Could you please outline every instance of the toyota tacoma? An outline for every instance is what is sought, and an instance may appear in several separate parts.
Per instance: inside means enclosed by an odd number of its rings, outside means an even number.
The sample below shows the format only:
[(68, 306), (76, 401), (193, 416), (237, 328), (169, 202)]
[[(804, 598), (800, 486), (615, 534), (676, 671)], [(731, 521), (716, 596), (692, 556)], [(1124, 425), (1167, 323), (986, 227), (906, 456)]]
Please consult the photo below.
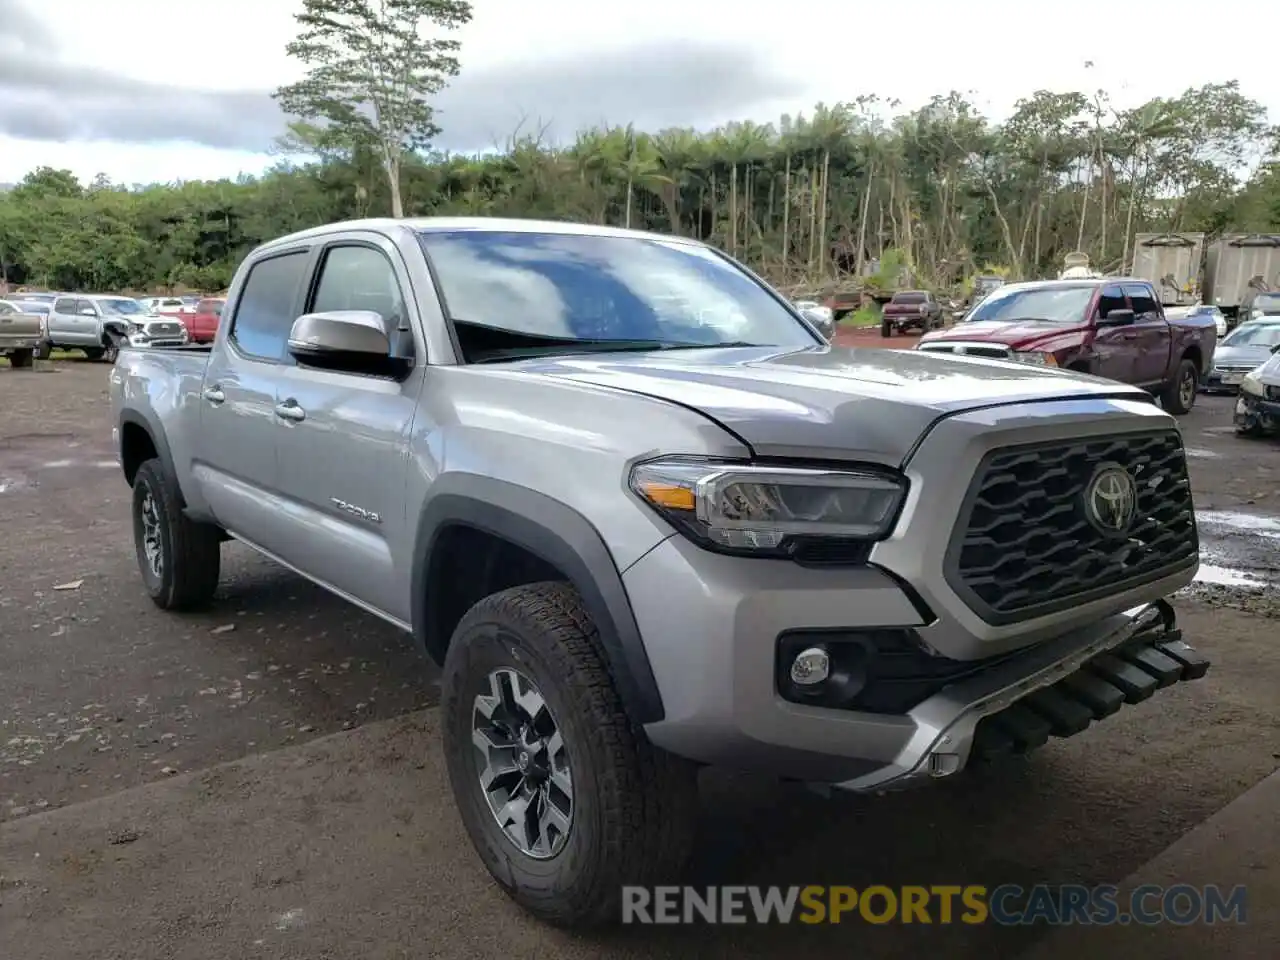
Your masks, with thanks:
[(777, 291), (720, 252), (694, 241), (596, 226), (478, 219), (407, 219), (338, 223), (283, 237), (252, 251), (237, 271), (212, 347), (123, 349), (109, 377), (113, 419), (143, 585), (159, 608), (178, 611), (214, 602), (223, 542), (233, 538), (405, 631), (443, 670), (443, 746), (454, 796), (478, 856), (502, 888), (537, 917), (571, 926), (617, 919), (622, 885), (651, 885), (678, 876), (692, 845), (698, 767), (717, 764), (859, 793), (910, 787), (1071, 735), (1209, 667), (1181, 635), (1168, 596), (1193, 581), (1199, 544), (1183, 446), (1176, 422), (1139, 389), (1074, 373), (997, 359), (832, 347)]

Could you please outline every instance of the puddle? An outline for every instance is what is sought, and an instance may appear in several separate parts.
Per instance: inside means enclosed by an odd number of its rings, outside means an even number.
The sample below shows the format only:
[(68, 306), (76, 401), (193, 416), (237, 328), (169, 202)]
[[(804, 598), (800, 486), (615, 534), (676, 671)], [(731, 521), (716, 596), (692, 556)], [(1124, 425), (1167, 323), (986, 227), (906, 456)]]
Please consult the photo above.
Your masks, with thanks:
[(1202, 563), (1199, 568), (1195, 577), (1195, 582), (1208, 584), (1259, 589), (1269, 585), (1267, 581), (1252, 575), (1227, 567)]
[(1229, 511), (1217, 511), (1205, 510), (1196, 513), (1198, 523), (1202, 525), (1223, 527), (1251, 535), (1280, 539), (1280, 518)]

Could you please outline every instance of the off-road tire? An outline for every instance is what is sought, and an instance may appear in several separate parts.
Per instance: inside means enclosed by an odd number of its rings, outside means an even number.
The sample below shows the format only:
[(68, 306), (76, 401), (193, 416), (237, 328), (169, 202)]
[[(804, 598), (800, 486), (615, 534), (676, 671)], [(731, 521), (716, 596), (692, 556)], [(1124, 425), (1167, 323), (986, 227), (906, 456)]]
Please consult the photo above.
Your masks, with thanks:
[(34, 353), (32, 349), (15, 350), (8, 357), (12, 369), (27, 369), (33, 367), (33, 359)]
[[(220, 577), (221, 531), (217, 527), (192, 521), (183, 513), (181, 497), (176, 483), (169, 475), (159, 459), (150, 459), (140, 466), (133, 480), (132, 513), (135, 547), (139, 568), (146, 590), (153, 601), (160, 609), (179, 611), (198, 609), (207, 605), (215, 593)], [(157, 577), (148, 562), (144, 546), (143, 505), (148, 495), (152, 498), (159, 523), (161, 574)]]
[[(605, 661), (597, 631), (576, 591), (566, 583), (544, 582), (507, 589), (481, 600), (464, 616), (453, 635), (444, 664), (443, 693), (444, 748), (453, 794), (473, 845), (490, 874), (514, 901), (543, 921), (562, 927), (596, 927), (619, 919), (623, 885), (651, 886), (679, 880), (691, 852), (697, 807), (696, 767), (655, 747), (627, 718)], [(488, 675), (501, 667), (519, 671), (537, 687), (557, 723), (568, 754), (573, 787), (573, 819), (564, 847), (551, 859), (536, 859), (523, 853), (500, 828), (479, 785), (480, 758), (472, 739), (476, 695), (489, 690)]]
[(104, 362), (114, 365), (118, 356), (119, 350), (121, 346), (121, 339), (114, 337), (109, 337), (107, 342), (102, 350), (99, 358)]
[(1189, 359), (1183, 359), (1179, 364), (1174, 376), (1170, 382), (1166, 384), (1160, 396), (1162, 408), (1168, 412), (1177, 415), (1188, 414), (1193, 407), (1199, 388), (1199, 371), (1195, 362)]
[(890, 321), (881, 319), (880, 334), (882, 338), (890, 338), (893, 334), (893, 325)]

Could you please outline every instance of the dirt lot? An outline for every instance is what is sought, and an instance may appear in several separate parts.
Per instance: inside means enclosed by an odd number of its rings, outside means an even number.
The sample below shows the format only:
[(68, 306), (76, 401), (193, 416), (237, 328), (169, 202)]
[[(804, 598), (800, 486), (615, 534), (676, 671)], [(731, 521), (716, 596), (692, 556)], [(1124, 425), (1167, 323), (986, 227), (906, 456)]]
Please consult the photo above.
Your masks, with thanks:
[[(104, 365), (66, 360), (47, 373), (0, 371), (0, 898), (0, 955), (17, 958), (272, 957), (577, 957), (790, 956), (800, 947), (815, 956), (899, 957), (939, 948), (952, 957), (1015, 956), (1044, 930), (886, 928), (633, 930), (599, 939), (567, 937), (533, 925), (494, 892), (470, 850), (450, 801), (435, 743), (436, 675), (394, 630), (235, 545), (227, 545), (222, 599), (208, 615), (173, 618), (154, 609), (139, 589), (128, 522), (128, 492), (111, 457)], [(1206, 397), (1184, 422), (1202, 524), (1207, 581), (1179, 600), (1190, 639), (1215, 659), (1211, 673), (1017, 765), (903, 796), (821, 799), (797, 789), (713, 772), (704, 780), (705, 814), (694, 880), (706, 883), (899, 883), (1106, 882), (1118, 880), (1276, 768), (1280, 757), (1280, 659), (1275, 652), (1279, 592), (1262, 584), (1280, 576), (1280, 444), (1239, 441), (1229, 430), (1230, 400)]]

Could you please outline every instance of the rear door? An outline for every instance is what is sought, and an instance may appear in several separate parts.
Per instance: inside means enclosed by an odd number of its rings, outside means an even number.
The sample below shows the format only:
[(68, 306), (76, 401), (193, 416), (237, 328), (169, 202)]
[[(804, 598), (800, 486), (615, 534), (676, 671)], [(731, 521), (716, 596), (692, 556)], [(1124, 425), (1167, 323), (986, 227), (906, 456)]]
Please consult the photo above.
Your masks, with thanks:
[(395, 568), (394, 558), (410, 555), (415, 526), (404, 512), (409, 440), (427, 367), (417, 311), (406, 266), (394, 243), (378, 235), (353, 233), (329, 239), (319, 258), (319, 270), (303, 312), (365, 310), (379, 313), (394, 344), (397, 329), (407, 329), (417, 365), (403, 381), (361, 373), (314, 368), (289, 359), (278, 378), (277, 412), (281, 415), (279, 477), (291, 530), (280, 557), (349, 597), (403, 623), (410, 622), (408, 571)]
[(285, 518), (286, 503), (278, 491), (277, 448), (283, 427), (275, 412), (277, 383), (285, 369), (285, 344), (292, 324), (300, 310), (312, 255), (309, 245), (271, 253), (253, 262), (231, 299), (230, 329), (211, 353), (202, 388), (199, 445), (193, 472), (217, 521), (236, 536), (276, 556), (289, 538), (290, 521)]
[(50, 341), (56, 345), (74, 345), (79, 343), (76, 335), (77, 315), (77, 298), (71, 297), (59, 297), (54, 301), (50, 311), (47, 327)]
[(1171, 338), (1169, 327), (1152, 286), (1145, 283), (1126, 283), (1123, 288), (1135, 316), (1135, 320), (1130, 341), (1133, 345), (1134, 383), (1143, 386), (1158, 384), (1167, 379)]
[[(1133, 326), (1121, 326), (1117, 327), (1097, 326), (1095, 330), (1094, 350), (1097, 357), (1096, 374), (1124, 383), (1132, 383), (1136, 373), (1136, 337)], [(1107, 284), (1100, 292), (1096, 308), (1095, 320), (1105, 319), (1112, 310), (1127, 309), (1128, 303), (1121, 284)]]

